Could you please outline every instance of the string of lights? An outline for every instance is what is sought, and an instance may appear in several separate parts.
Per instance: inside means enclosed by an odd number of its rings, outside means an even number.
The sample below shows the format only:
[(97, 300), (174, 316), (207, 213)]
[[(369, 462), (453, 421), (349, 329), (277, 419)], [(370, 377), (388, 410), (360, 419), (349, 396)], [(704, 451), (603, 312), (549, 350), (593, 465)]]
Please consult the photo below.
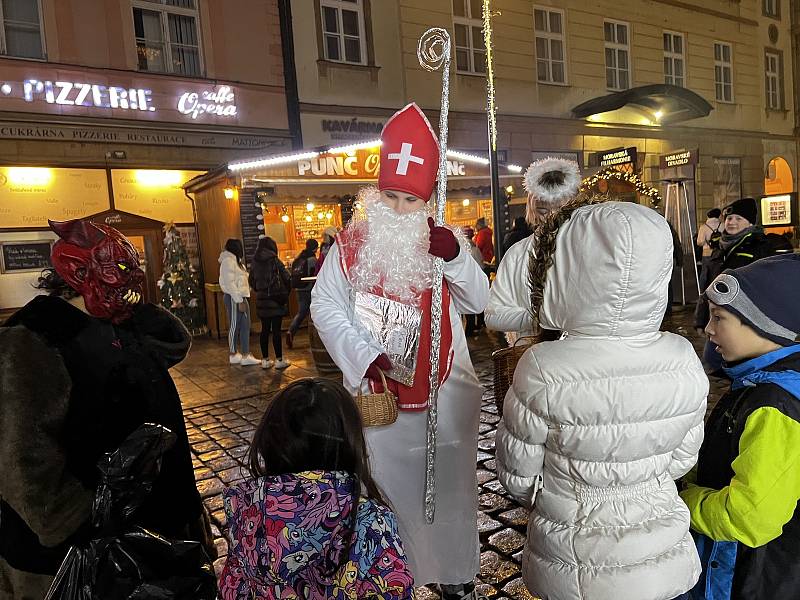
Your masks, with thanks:
[(580, 192), (587, 192), (596, 188), (600, 180), (609, 180), (613, 179), (627, 182), (634, 187), (637, 193), (648, 197), (651, 203), (654, 207), (658, 207), (662, 200), (660, 193), (657, 189), (643, 182), (637, 174), (622, 171), (609, 167), (598, 172), (582, 181), (580, 188)]

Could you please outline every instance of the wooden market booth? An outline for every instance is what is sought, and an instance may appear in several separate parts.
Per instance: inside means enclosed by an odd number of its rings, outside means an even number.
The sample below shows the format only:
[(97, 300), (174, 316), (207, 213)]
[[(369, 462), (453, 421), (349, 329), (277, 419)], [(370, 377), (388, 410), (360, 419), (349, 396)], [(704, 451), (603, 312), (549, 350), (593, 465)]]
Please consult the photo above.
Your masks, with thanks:
[[(259, 238), (266, 235), (277, 241), (280, 259), (288, 266), (304, 247), (307, 239), (315, 239), (322, 244), (324, 230), (329, 227), (341, 229), (358, 209), (357, 195), (360, 188), (376, 184), (379, 170), (379, 141), (343, 148), (303, 151), (291, 155), (271, 156), (227, 164), (186, 182), (184, 188), (194, 199), (200, 248), (203, 258), (203, 276), (208, 292), (206, 299), (209, 327), (221, 321), (214, 316), (213, 290), (218, 278), (217, 258), (228, 238), (242, 239), (245, 247), (245, 261), (249, 264)], [(448, 193), (445, 221), (456, 226), (473, 226), (481, 216), (493, 227), (492, 206), (488, 160), (482, 157), (453, 151), (448, 153)], [(509, 196), (522, 195), (522, 168), (515, 165), (501, 165), (501, 180)], [(293, 294), (290, 304), (290, 318), (296, 310)]]

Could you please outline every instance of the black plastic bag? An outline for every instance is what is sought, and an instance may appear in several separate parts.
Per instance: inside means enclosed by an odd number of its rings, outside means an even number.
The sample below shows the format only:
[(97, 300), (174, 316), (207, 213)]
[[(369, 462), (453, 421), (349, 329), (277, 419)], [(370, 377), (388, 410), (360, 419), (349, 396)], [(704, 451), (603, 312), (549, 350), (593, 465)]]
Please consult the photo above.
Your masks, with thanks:
[(210, 561), (200, 542), (168, 539), (129, 522), (131, 517), (146, 498), (160, 470), (161, 455), (175, 443), (175, 435), (161, 425), (144, 424), (131, 434), (115, 452), (105, 455), (98, 465), (101, 475), (92, 510), (92, 528), (88, 541), (72, 546), (57, 573), (45, 600), (214, 600), (217, 595), (216, 578)]

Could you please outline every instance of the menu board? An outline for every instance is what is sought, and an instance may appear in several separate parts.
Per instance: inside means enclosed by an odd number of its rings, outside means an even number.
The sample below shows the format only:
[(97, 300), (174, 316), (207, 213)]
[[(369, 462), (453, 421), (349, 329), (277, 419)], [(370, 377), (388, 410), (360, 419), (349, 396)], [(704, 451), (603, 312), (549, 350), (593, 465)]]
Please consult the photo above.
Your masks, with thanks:
[(51, 253), (52, 241), (46, 240), (37, 240), (33, 241), (17, 241), (0, 243), (0, 273), (38, 271), (51, 266)]
[(80, 169), (25, 167), (0, 167), (0, 228), (48, 228), (48, 219), (59, 221), (81, 218), (108, 210), (110, 205), (106, 172), (102, 169)]
[(796, 207), (797, 205), (797, 193), (788, 193), (777, 195), (761, 197), (761, 208), (760, 212), (763, 226), (768, 227), (793, 225), (797, 223)]
[(261, 201), (252, 193), (240, 192), (239, 196), (240, 208), (240, 218), (243, 236), (244, 256), (244, 261), (247, 266), (250, 263), (257, 247), (260, 237), (263, 233), (263, 217), (261, 205)]
[(182, 187), (185, 182), (204, 172), (201, 171), (131, 169), (113, 169), (111, 173), (112, 185), (114, 193), (115, 207), (120, 210), (162, 222), (191, 223), (194, 219), (191, 201), (187, 198)]

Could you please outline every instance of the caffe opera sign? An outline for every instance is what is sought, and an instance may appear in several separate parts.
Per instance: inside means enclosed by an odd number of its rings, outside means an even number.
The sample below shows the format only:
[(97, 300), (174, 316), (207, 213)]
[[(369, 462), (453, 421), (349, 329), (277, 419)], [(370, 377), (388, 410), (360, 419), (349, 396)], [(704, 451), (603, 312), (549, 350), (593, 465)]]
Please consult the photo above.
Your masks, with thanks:
[(26, 79), (21, 82), (0, 81), (0, 98), (19, 99), (32, 104), (42, 103), (60, 106), (73, 106), (124, 111), (137, 111), (153, 113), (166, 108), (176, 111), (194, 120), (203, 115), (210, 115), (227, 118), (236, 117), (238, 113), (235, 95), (232, 87), (224, 85), (211, 89), (186, 92), (171, 98), (169, 106), (157, 106), (152, 89), (102, 85), (88, 81), (62, 81)]

